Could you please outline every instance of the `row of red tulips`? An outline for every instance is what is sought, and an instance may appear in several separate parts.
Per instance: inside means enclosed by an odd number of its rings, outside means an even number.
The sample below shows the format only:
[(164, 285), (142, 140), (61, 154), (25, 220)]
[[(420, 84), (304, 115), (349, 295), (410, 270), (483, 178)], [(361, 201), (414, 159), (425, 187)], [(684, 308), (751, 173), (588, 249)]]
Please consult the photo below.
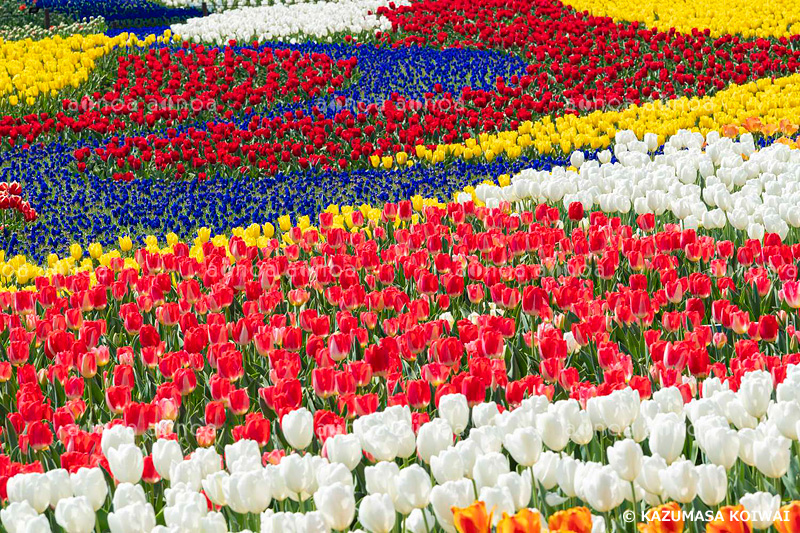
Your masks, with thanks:
[(545, 206), (518, 215), (469, 203), (414, 209), (409, 201), (384, 206), (381, 218), (365, 220), (359, 210), (347, 216), (359, 231), (344, 231), (328, 212), (320, 215), (319, 229), (294, 227), (281, 235), (285, 242), (249, 231), (222, 244), (219, 239), (174, 244), (165, 254), (140, 248), (129, 259), (113, 258), (90, 272), (36, 279), (35, 290), (0, 294), (0, 349), (7, 361), (0, 364), (0, 405), (7, 421), (3, 433), (5, 475), (53, 463), (71, 470), (104, 462), (94, 424), (126, 424), (146, 439), (169, 436), (203, 446), (247, 437), (263, 444), (265, 452), (282, 453), (277, 418), (303, 405), (315, 412), (314, 429), (320, 445), (327, 437), (347, 430), (348, 420), (391, 405), (406, 404), (413, 408), (415, 427), (429, 419), (442, 395), (459, 391), (474, 405), (491, 399), (511, 409), (531, 394), (586, 400), (631, 386), (645, 399), (659, 387), (678, 386), (686, 401), (698, 395), (704, 378), (717, 377), (735, 391), (743, 372), (765, 368), (779, 384), (789, 364), (799, 364), (794, 312), (800, 305), (796, 262), (800, 246), (784, 244), (773, 235), (737, 244), (655, 221), (651, 214), (625, 220), (571, 208), (565, 217)]

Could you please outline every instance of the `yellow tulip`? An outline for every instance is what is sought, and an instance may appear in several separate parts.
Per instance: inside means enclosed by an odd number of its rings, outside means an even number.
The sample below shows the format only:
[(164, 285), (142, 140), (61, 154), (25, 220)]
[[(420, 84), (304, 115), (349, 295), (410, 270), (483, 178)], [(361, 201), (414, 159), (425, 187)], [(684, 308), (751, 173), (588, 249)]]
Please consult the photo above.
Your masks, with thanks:
[(118, 243), (120, 250), (124, 252), (128, 252), (132, 249), (133, 245), (132, 238), (126, 235), (127, 236), (120, 236), (118, 239)]
[(91, 259), (95, 259), (99, 258), (102, 253), (102, 244), (95, 242), (89, 245), (88, 249)]
[(291, 220), (289, 215), (283, 215), (279, 217), (278, 221), (281, 231), (286, 232), (290, 230), (292, 226)]
[(83, 253), (82, 249), (80, 245), (76, 243), (74, 243), (70, 246), (69, 250), (71, 257), (76, 260), (81, 258), (83, 254)]

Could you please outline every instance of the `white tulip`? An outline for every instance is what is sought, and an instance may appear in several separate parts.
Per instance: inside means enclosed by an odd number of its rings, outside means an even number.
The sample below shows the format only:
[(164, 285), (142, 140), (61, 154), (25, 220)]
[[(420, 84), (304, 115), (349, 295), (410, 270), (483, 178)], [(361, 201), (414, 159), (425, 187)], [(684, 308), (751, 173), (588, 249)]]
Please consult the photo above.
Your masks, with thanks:
[(358, 517), (361, 524), (371, 533), (388, 533), (394, 528), (396, 517), (394, 508), (391, 497), (386, 494), (371, 494), (363, 498), (359, 506)]
[(762, 530), (770, 528), (774, 521), (779, 515), (781, 500), (781, 496), (763, 492), (746, 494), (739, 499), (740, 503), (746, 510), (754, 529)]
[(306, 408), (302, 407), (284, 415), (281, 420), (281, 429), (289, 445), (294, 448), (300, 450), (307, 448), (310, 444), (313, 438), (313, 416)]
[(461, 394), (448, 394), (441, 397), (439, 403), (438, 412), (439, 416), (447, 421), (451, 428), (453, 434), (461, 434), (466, 428), (469, 422), (470, 411), (468, 406), (466, 397)]

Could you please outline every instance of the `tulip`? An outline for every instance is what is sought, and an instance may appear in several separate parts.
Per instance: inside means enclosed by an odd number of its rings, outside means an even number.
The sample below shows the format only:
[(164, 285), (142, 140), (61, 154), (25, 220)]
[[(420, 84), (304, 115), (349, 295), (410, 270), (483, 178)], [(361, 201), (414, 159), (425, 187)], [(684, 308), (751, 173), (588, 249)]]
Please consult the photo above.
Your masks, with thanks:
[(404, 515), (410, 514), (413, 509), (421, 509), (427, 507), (432, 486), (429, 474), (420, 465), (411, 465), (402, 469), (390, 487), (390, 494), (392, 497), (394, 505), (398, 512)]
[(435, 516), (428, 509), (419, 510), (421, 509), (416, 509), (411, 512), (406, 521), (406, 527), (409, 532), (414, 533), (429, 533), (432, 531), (432, 527), (436, 524)]
[(453, 521), (455, 528), (458, 533), (488, 533), (493, 523), (492, 513), (487, 511), (485, 502), (480, 500), (467, 507), (463, 508), (453, 508)]
[(773, 382), (772, 377), (769, 372), (763, 371), (747, 372), (743, 377), (737, 395), (748, 414), (758, 419), (762, 417), (766, 413), (773, 390)]
[(334, 484), (319, 488), (314, 495), (314, 502), (317, 509), (321, 512), (326, 524), (333, 530), (347, 530), (355, 517), (356, 505), (353, 486), (339, 483)]
[(272, 493), (269, 480), (264, 473), (263, 469), (259, 469), (243, 472), (236, 472), (231, 475), (228, 481), (228, 485), (227, 502), (231, 509), (238, 513), (262, 513), (268, 506), (272, 497)]
[(417, 436), (417, 452), (421, 460), (428, 464), (432, 456), (436, 455), (453, 444), (453, 432), (449, 423), (442, 419), (436, 419), (421, 426)]
[(658, 454), (665, 459), (668, 464), (673, 463), (683, 451), (686, 429), (684, 421), (675, 413), (659, 413), (652, 421), (649, 426), (650, 430), (649, 445), (652, 452)]
[(151, 503), (135, 502), (121, 508), (115, 508), (115, 511), (108, 514), (108, 523), (111, 533), (147, 533), (152, 531), (156, 526), (156, 517)]
[(715, 515), (714, 519), (707, 524), (706, 529), (707, 533), (748, 533), (752, 530), (752, 526), (747, 518), (747, 514), (743, 506), (740, 505), (736, 506), (725, 506), (720, 508)]
[(397, 439), (395, 434), (389, 426), (385, 424), (381, 424), (368, 429), (364, 435), (363, 442), (364, 451), (372, 456), (378, 461), (393, 461), (398, 455), (400, 443)]
[(111, 448), (116, 448), (124, 444), (134, 444), (135, 434), (133, 428), (120, 425), (116, 425), (109, 428), (105, 428), (102, 433), (101, 442), (101, 447), (103, 454), (107, 457)]
[(791, 441), (781, 436), (767, 436), (754, 442), (753, 447), (753, 453), (755, 460), (755, 467), (765, 476), (771, 478), (779, 478), (785, 475), (789, 467), (791, 456)]
[(344, 465), (351, 471), (355, 469), (363, 457), (361, 445), (357, 436), (350, 434), (339, 434), (330, 438), (325, 441), (325, 453), (329, 461), (333, 463), (340, 463)]
[(796, 401), (778, 401), (780, 402), (770, 404), (768, 408), (768, 417), (770, 421), (775, 423), (775, 425), (784, 437), (796, 441), (798, 440), (797, 428), (800, 423), (800, 404)]
[(727, 492), (727, 476), (725, 468), (721, 466), (711, 465), (700, 465), (695, 468), (698, 476), (697, 494), (704, 503), (709, 506), (715, 506), (724, 500)]
[(800, 502), (794, 501), (789, 504), (781, 507), (779, 510), (779, 518), (774, 523), (778, 533), (789, 533), (800, 530)]
[(115, 478), (119, 482), (138, 483), (141, 478), (144, 468), (144, 459), (143, 454), (140, 448), (134, 444), (123, 444), (115, 448), (111, 448), (107, 457), (110, 469)]
[(202, 476), (203, 474), (199, 462), (194, 460), (185, 460), (179, 463), (173, 464), (170, 470), (170, 484), (175, 485), (181, 484), (194, 491), (200, 491)]
[(494, 419), (499, 413), (497, 406), (494, 402), (486, 402), (475, 405), (472, 409), (472, 420), (475, 427), (480, 427), (492, 424)]
[(287, 441), (293, 448), (301, 450), (307, 448), (310, 444), (313, 438), (313, 416), (306, 408), (300, 408), (285, 414), (281, 420), (281, 428)]
[(526, 470), (521, 475), (515, 472), (511, 472), (498, 476), (497, 483), (498, 487), (507, 489), (512, 498), (515, 511), (519, 511), (527, 506), (531, 499), (532, 489), (531, 470)]
[(636, 481), (641, 486), (648, 492), (652, 494), (660, 495), (664, 489), (661, 480), (661, 474), (667, 467), (666, 461), (657, 453), (652, 456), (647, 456), (643, 457), (641, 470)]
[(439, 416), (448, 422), (451, 428), (451, 432), (457, 435), (462, 433), (466, 428), (469, 422), (470, 412), (466, 397), (461, 394), (450, 394), (442, 396), (439, 400), (438, 411)]
[(642, 467), (643, 453), (640, 445), (631, 439), (624, 439), (607, 448), (608, 459), (611, 466), (624, 481), (633, 482), (640, 474)]
[(494, 452), (479, 456), (475, 463), (472, 474), (475, 481), (479, 489), (483, 487), (492, 486), (496, 486), (498, 477), (501, 475), (510, 471), (508, 458), (500, 452)]
[(463, 478), (465, 469), (463, 461), (458, 451), (454, 448), (449, 448), (430, 458), (430, 462), (431, 472), (438, 484), (442, 484), (448, 481), (456, 481)]
[(19, 474), (8, 479), (8, 483), (6, 488), (9, 501), (13, 503), (26, 502), (38, 513), (42, 513), (49, 506), (51, 499), (51, 491), (50, 480), (45, 474), (35, 473), (27, 473), (23, 474)]
[(257, 442), (250, 440), (241, 440), (225, 446), (225, 461), (227, 468), (230, 473), (240, 472), (254, 470), (261, 467), (261, 455)]
[(453, 509), (466, 507), (472, 502), (474, 502), (476, 496), (471, 482), (465, 478), (459, 481), (447, 482), (441, 485), (437, 485), (432, 488), (430, 496), (431, 505), (439, 525), (449, 533), (455, 532)]
[(59, 500), (73, 496), (72, 488), (68, 471), (64, 469), (55, 469), (49, 471), (45, 474), (49, 481), (50, 493), (50, 507), (54, 509)]
[(229, 492), (229, 484), (230, 476), (227, 472), (220, 470), (209, 475), (204, 478), (201, 483), (205, 494), (213, 504), (220, 507), (227, 505), (227, 495)]
[(170, 470), (174, 464), (180, 463), (183, 459), (183, 455), (181, 451), (180, 446), (176, 440), (160, 439), (153, 444), (152, 454), (154, 468), (163, 479), (170, 480)]
[(143, 489), (141, 485), (135, 485), (128, 483), (121, 483), (116, 488), (113, 499), (113, 508), (116, 510), (120, 510), (127, 506), (139, 503), (146, 503), (146, 497)]
[(340, 483), (345, 485), (354, 486), (354, 482), (353, 477), (349, 470), (343, 465), (339, 463), (329, 463), (325, 462), (320, 465), (315, 473), (317, 485), (318, 487), (322, 487), (336, 483)]
[[(512, 494), (507, 487), (484, 487), (480, 489), (479, 502), (485, 503), (485, 507), (492, 510), (490, 517), (492, 526), (496, 526), (503, 515), (512, 514), (516, 511)], [(458, 529), (458, 520), (456, 524)]]
[(761, 530), (770, 528), (775, 518), (780, 516), (779, 514), (781, 499), (780, 495), (774, 495), (764, 492), (758, 492), (756, 493), (749, 493), (742, 496), (739, 501), (746, 511), (754, 529)]
[(312, 466), (310, 460), (310, 456), (305, 456), (302, 458), (297, 454), (290, 454), (282, 459), (279, 466), (281, 476), (285, 482), (288, 490), (298, 495), (308, 493), (313, 483), (315, 483), (315, 474), (312, 470)]
[(55, 510), (55, 518), (57, 523), (68, 533), (88, 533), (94, 530), (95, 526), (95, 512), (86, 496), (79, 496), (77, 497), (66, 498), (59, 501)]
[(680, 503), (688, 503), (693, 500), (697, 492), (697, 488), (699, 481), (699, 476), (693, 462), (686, 460), (680, 460), (672, 463), (660, 473), (661, 482), (665, 493), (669, 498)]
[(365, 476), (367, 492), (371, 494), (391, 494), (396, 479), (399, 475), (400, 471), (398, 465), (393, 462), (380, 462), (373, 466), (370, 466), (365, 469)]
[(542, 440), (538, 432), (535, 428), (518, 428), (504, 438), (503, 445), (516, 462), (525, 467), (529, 467), (534, 465), (540, 456), (542, 449)]
[(51, 529), (46, 515), (37, 513), (25, 500), (21, 502), (12, 502), (4, 508), (0, 510), (0, 522), (8, 533), (50, 533)]
[(364, 497), (361, 501), (358, 512), (358, 519), (362, 526), (371, 533), (389, 533), (394, 527), (396, 518), (394, 508), (391, 497), (387, 494), (371, 494)]
[(593, 508), (600, 512), (607, 512), (619, 506), (624, 500), (624, 494), (621, 480), (614, 470), (610, 467), (603, 467), (590, 472), (586, 479), (582, 480), (582, 494)]
[(537, 419), (537, 428), (545, 445), (552, 450), (558, 452), (564, 449), (569, 441), (569, 435), (560, 417), (553, 413), (543, 413)]
[(591, 511), (585, 507), (574, 507), (566, 510), (556, 512), (549, 517), (548, 526), (551, 531), (558, 531), (562, 530), (566, 531), (585, 532), (589, 532), (593, 531), (592, 523), (593, 523)]
[(103, 472), (100, 468), (80, 468), (77, 472), (70, 475), (73, 494), (76, 496), (85, 496), (95, 511), (102, 507), (106, 499), (108, 493), (108, 489)]
[(734, 430), (727, 427), (713, 427), (704, 431), (703, 436), (703, 447), (707, 457), (713, 464), (723, 466), (726, 470), (730, 470), (738, 458), (740, 445), (738, 433)]
[(550, 451), (546, 451), (541, 454), (539, 459), (533, 467), (534, 478), (547, 490), (551, 489), (556, 485), (559, 460), (559, 455)]

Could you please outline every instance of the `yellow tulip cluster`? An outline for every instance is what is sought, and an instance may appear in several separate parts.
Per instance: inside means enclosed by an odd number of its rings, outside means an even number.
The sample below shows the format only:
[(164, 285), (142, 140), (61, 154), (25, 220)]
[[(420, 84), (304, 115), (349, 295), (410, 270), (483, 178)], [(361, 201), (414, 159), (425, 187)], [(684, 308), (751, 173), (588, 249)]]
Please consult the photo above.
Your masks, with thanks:
[(156, 42), (169, 42), (171, 35), (168, 31), (161, 36), (150, 35), (143, 40), (138, 39), (135, 35), (124, 33), (112, 38), (101, 34), (87, 35), (72, 35), (68, 37), (57, 36), (40, 40), (0, 41), (0, 104), (7, 103), (13, 106), (23, 103), (32, 106), (40, 96), (54, 96), (63, 89), (69, 87), (77, 88), (80, 84), (86, 81), (98, 60), (115, 49), (123, 47), (146, 47)]
[(759, 119), (761, 124), (773, 125), (771, 134), (781, 131), (788, 134), (780, 124), (800, 124), (800, 74), (773, 80), (765, 78), (742, 85), (735, 85), (712, 96), (700, 98), (680, 98), (664, 102), (658, 101), (629, 107), (619, 111), (597, 111), (583, 116), (569, 115), (553, 118), (546, 116), (536, 122), (526, 121), (517, 130), (495, 134), (481, 134), (477, 139), (471, 138), (462, 143), (437, 146), (433, 151), (423, 146), (415, 147), (418, 159), (434, 163), (444, 161), (448, 156), (459, 157), (468, 160), (481, 157), (488, 162), (501, 154), (513, 159), (519, 156), (525, 148), (532, 147), (537, 153), (548, 155), (558, 148), (564, 155), (578, 149), (600, 149), (609, 146), (617, 131), (628, 129), (634, 131), (641, 139), (646, 131), (658, 134), (659, 144), (682, 128), (705, 133), (713, 130), (735, 135), (749, 131), (762, 131), (762, 126), (754, 127), (754, 120)]
[(709, 29), (712, 35), (738, 34), (748, 38), (753, 37), (786, 37), (800, 33), (800, 0), (780, 0), (773, 2), (765, 2), (749, 0), (710, 0), (702, 2), (696, 2), (689, 0), (678, 0), (671, 2), (660, 0), (642, 0), (635, 2), (619, 0), (568, 0), (566, 3), (578, 11), (586, 11), (593, 15), (610, 17), (616, 21), (639, 21), (648, 27), (666, 31), (672, 28), (684, 33), (691, 33), (692, 29)]

